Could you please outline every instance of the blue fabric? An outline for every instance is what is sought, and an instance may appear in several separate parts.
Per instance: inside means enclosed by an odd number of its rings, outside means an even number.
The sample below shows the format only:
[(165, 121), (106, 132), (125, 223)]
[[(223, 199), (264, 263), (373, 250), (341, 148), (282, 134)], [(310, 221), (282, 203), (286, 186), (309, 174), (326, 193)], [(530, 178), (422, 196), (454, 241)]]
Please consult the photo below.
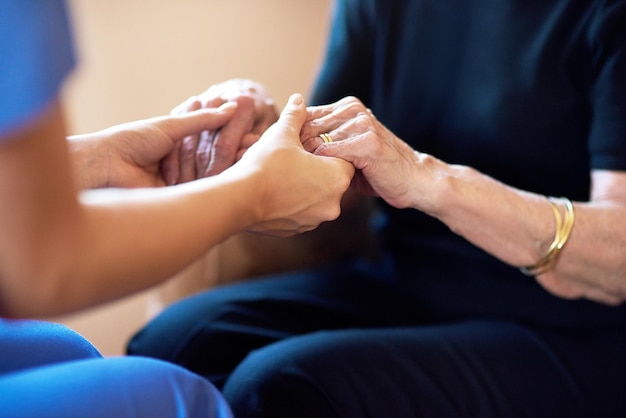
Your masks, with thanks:
[(0, 320), (0, 415), (4, 418), (55, 417), (62, 418), (79, 417), (178, 418), (196, 417), (219, 418), (232, 418), (230, 410), (220, 393), (206, 380), (184, 369), (161, 361), (137, 357), (102, 358), (98, 350), (80, 335), (60, 324), (26, 320)]
[(43, 321), (21, 320), (9, 320), (0, 318), (0, 375), (15, 371), (69, 361), (102, 357), (96, 348), (82, 336), (70, 329), (62, 325)]
[(24, 1), (0, 0), (0, 85), (0, 141), (7, 134), (25, 124), (43, 110), (58, 94), (64, 80), (74, 65), (74, 54), (65, 2), (56, 0), (30, 0)]

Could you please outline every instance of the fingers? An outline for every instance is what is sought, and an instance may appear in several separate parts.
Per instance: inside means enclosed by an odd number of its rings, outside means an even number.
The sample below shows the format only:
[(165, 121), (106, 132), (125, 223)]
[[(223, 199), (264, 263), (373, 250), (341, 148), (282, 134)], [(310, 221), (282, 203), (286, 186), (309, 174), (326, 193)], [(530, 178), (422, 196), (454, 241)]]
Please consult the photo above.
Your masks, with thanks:
[(354, 167), (346, 161), (312, 155), (304, 151), (301, 144), (299, 134), (307, 115), (305, 102), (301, 94), (294, 94), (289, 99), (276, 122), (249, 151), (243, 158), (239, 166), (242, 170), (246, 170), (246, 161), (253, 161), (253, 166), (262, 167), (257, 173), (261, 175), (258, 188), (261, 203), (256, 206), (260, 208), (258, 222), (250, 230), (274, 234), (289, 234), (311, 230), (322, 222), (335, 219), (339, 216), (341, 198), (348, 187), (354, 172)]
[(191, 164), (193, 167), (193, 179), (205, 177), (209, 175), (208, 168), (211, 164), (213, 156), (213, 146), (219, 136), (220, 130), (212, 130), (210, 131), (203, 131), (199, 137), (196, 147), (190, 150), (189, 158), (193, 160), (195, 164)]
[(253, 100), (254, 104), (255, 120), (251, 132), (260, 135), (279, 118), (274, 99), (260, 83), (247, 79), (231, 79), (214, 85), (198, 96), (198, 100), (202, 103), (202, 107), (216, 107), (228, 101), (236, 101), (241, 98), (247, 98)]
[(306, 119), (307, 114), (305, 101), (301, 94), (297, 94), (292, 94), (280, 115), (277, 124), (286, 127), (290, 127), (299, 133)]
[(237, 103), (226, 104), (216, 109), (201, 111), (201, 103), (194, 96), (172, 110), (170, 117), (161, 118), (161, 123), (158, 127), (170, 138), (175, 141), (171, 152), (161, 161), (161, 173), (166, 184), (171, 185), (192, 180), (196, 177), (195, 160), (195, 154), (200, 138), (200, 133), (208, 129), (214, 129), (221, 126), (230, 118), (237, 107)]
[[(279, 116), (278, 121), (269, 128), (264, 135), (261, 136), (260, 141), (264, 141), (264, 138), (271, 138), (272, 140), (287, 141), (293, 141), (298, 147), (303, 148), (299, 139), (299, 134), (306, 119), (306, 105), (304, 99), (301, 94), (296, 93), (291, 96)], [(281, 131), (284, 133), (277, 132)]]
[(226, 103), (237, 103), (237, 109), (227, 123), (189, 135), (176, 145), (176, 152), (162, 162), (162, 173), (169, 183), (188, 181), (217, 174), (229, 167), (240, 158), (250, 145), (250, 138), (257, 139), (278, 117), (274, 101), (261, 84), (248, 79), (232, 79), (209, 87), (206, 91), (183, 102), (172, 111), (172, 115), (182, 115), (194, 110), (230, 106)]
[(260, 136), (260, 135), (252, 133), (247, 133), (242, 139), (241, 146), (237, 153), (235, 160), (235, 161), (239, 161), (248, 149), (255, 143), (259, 140)]
[(301, 141), (305, 150), (312, 153), (320, 155), (331, 155), (336, 156), (335, 151), (346, 147), (350, 143), (355, 142), (372, 132), (376, 132), (380, 127), (377, 121), (369, 115), (359, 112), (355, 117), (348, 119), (340, 125), (335, 128), (316, 135), (311, 135), (310, 130), (306, 134), (306, 123), (301, 132)]
[[(179, 183), (187, 182), (207, 175), (206, 171), (212, 160), (213, 148), (214, 143), (218, 134), (218, 129), (224, 125), (225, 121), (220, 119), (219, 123), (206, 124), (201, 126), (206, 129), (199, 130), (195, 130), (192, 135), (186, 136), (182, 141), (178, 157), (179, 161), (178, 180)], [(232, 102), (222, 104), (218, 109), (200, 109), (178, 116), (183, 119), (191, 118), (193, 120), (194, 116), (207, 113), (211, 114), (217, 110), (223, 113), (227, 111), (231, 122), (235, 116), (238, 109), (238, 103)], [(194, 101), (194, 107), (198, 105)], [(204, 121), (207, 122), (216, 122), (214, 121)], [(194, 128), (200, 128), (199, 125)]]
[(218, 131), (214, 131), (202, 136), (200, 140), (196, 154), (197, 177), (205, 177), (217, 174), (229, 167), (237, 160), (237, 156), (242, 147), (242, 143), (247, 133), (251, 131), (255, 120), (254, 100), (248, 97), (240, 97), (236, 99), (237, 109), (235, 113), (227, 124)]
[(376, 120), (371, 111), (367, 108), (357, 99), (353, 97), (347, 97), (333, 104), (315, 107), (309, 107), (307, 110), (307, 120), (301, 131), (301, 140), (306, 149), (311, 152), (315, 151), (324, 140), (319, 136), (323, 134), (329, 134), (333, 141), (341, 141), (357, 133), (363, 132), (364, 129), (368, 129), (368, 125), (374, 124)]
[(361, 103), (358, 99), (352, 96), (348, 96), (341, 99), (336, 102), (324, 105), (312, 106), (307, 109), (307, 121), (318, 119), (320, 119), (334, 112), (338, 109), (340, 109), (351, 103)]
[(163, 178), (165, 185), (170, 186), (178, 183), (178, 180), (180, 176), (179, 161), (180, 142), (176, 142), (175, 146), (170, 153), (161, 160), (160, 167), (161, 174)]
[[(181, 177), (181, 151), (184, 142), (197, 142), (197, 135), (192, 135), (180, 141), (175, 141), (174, 146), (170, 153), (161, 161), (161, 172), (166, 185), (171, 185), (184, 181), (180, 181)], [(195, 97), (191, 97), (186, 101), (182, 103), (170, 112), (171, 115), (178, 115), (197, 110), (201, 108), (199, 101)], [(186, 161), (185, 166), (189, 165), (192, 161)]]
[(226, 124), (233, 116), (238, 106), (237, 102), (228, 102), (217, 108), (207, 108), (195, 110), (190, 112), (164, 117), (163, 122), (159, 127), (172, 138), (179, 138), (192, 135), (196, 135), (205, 130), (214, 130), (219, 128)]

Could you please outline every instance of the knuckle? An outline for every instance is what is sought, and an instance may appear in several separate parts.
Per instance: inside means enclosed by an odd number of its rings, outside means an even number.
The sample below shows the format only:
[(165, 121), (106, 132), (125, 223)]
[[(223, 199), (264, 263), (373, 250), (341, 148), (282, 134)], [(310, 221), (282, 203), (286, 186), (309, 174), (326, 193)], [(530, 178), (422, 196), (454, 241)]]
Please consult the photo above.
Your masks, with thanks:
[(332, 205), (328, 212), (328, 219), (331, 220), (335, 220), (339, 217), (341, 213), (341, 209), (339, 203)]
[(378, 134), (375, 131), (371, 130), (366, 130), (363, 135), (364, 139), (374, 147), (378, 150), (381, 146)]
[(365, 107), (360, 101), (356, 100), (348, 102), (345, 106), (349, 113), (359, 116), (367, 111)]
[(186, 111), (190, 111), (197, 110), (201, 108), (201, 102), (198, 96), (191, 96), (185, 103), (185, 109)]
[(195, 161), (198, 166), (203, 168), (207, 166), (210, 160), (210, 156), (208, 152), (196, 152), (194, 156)]
[(195, 158), (196, 148), (195, 141), (192, 139), (186, 138), (183, 142), (180, 151), (180, 156), (181, 160), (190, 161), (188, 160), (193, 160)]
[(354, 119), (354, 123), (359, 127), (370, 129), (372, 125), (372, 123), (371, 119), (368, 115), (361, 112), (358, 112)]
[(361, 101), (356, 97), (351, 95), (345, 97), (339, 101), (340, 103), (348, 105), (351, 104), (360, 104), (362, 105)]
[(309, 139), (308, 138), (312, 137), (313, 127), (311, 122), (306, 122), (302, 127), (300, 133), (300, 137)]

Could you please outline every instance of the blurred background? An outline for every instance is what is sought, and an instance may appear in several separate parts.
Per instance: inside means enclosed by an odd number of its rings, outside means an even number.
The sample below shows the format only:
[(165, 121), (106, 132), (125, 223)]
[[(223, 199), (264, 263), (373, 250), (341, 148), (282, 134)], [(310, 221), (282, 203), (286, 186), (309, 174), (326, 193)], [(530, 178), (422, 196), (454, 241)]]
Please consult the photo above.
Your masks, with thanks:
[[(168, 113), (170, 109), (190, 96), (199, 93), (215, 83), (238, 77), (255, 79), (265, 85), (281, 108), (292, 92), (309, 93), (323, 53), (333, 0), (176, 0), (69, 0), (80, 64), (66, 86), (64, 95), (70, 132), (74, 134), (93, 131), (124, 122)], [(86, 337), (106, 356), (123, 354), (126, 341), (146, 320), (147, 305), (151, 290), (114, 303), (72, 315), (52, 319), (66, 324)]]

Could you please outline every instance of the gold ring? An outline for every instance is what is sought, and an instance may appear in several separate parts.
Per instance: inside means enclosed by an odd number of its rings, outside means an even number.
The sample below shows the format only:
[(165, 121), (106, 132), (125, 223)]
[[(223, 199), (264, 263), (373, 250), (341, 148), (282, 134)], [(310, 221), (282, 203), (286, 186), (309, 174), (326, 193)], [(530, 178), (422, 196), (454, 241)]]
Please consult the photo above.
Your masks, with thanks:
[(333, 140), (331, 136), (327, 133), (323, 133), (318, 136), (323, 140), (324, 143), (329, 143), (333, 142)]

